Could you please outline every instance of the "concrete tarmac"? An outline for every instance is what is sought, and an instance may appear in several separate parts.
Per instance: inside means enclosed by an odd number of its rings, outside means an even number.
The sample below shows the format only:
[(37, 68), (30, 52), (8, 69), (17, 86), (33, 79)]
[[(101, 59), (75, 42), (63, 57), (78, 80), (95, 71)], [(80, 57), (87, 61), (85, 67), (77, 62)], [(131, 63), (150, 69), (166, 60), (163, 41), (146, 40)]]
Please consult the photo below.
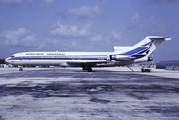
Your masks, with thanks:
[(85, 72), (80, 69), (82, 68), (24, 68), (24, 71), (18, 71), (18, 68), (0, 68), (0, 120), (51, 120), (150, 120), (148, 119), (157, 120), (179, 120), (179, 71), (154, 70), (150, 73), (141, 73), (139, 68), (134, 68), (135, 72), (131, 72), (128, 68), (118, 67), (114, 67), (112, 68), (95, 68), (93, 72)]

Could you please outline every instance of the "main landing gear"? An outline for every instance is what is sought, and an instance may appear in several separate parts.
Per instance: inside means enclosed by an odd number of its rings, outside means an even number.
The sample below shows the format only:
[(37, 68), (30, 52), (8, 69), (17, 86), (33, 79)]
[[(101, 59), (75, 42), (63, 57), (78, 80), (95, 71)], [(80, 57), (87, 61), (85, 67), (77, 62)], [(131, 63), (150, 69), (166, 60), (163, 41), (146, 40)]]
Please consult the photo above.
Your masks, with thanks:
[(92, 72), (92, 68), (89, 66), (85, 66), (84, 65), (83, 70), (87, 70), (88, 72)]
[(19, 71), (23, 71), (23, 67), (19, 67)]

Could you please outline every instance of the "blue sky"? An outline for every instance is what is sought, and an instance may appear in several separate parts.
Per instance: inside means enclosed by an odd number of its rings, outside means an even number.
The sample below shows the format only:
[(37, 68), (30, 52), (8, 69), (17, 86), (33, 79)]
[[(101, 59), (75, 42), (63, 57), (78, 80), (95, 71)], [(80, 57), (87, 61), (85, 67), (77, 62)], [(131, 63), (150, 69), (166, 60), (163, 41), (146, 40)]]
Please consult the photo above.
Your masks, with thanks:
[(0, 0), (0, 58), (5, 58), (17, 52), (32, 51), (101, 51), (113, 51), (113, 46), (132, 46), (147, 36), (160, 35), (160, 36), (173, 37), (173, 40), (161, 44), (154, 53), (154, 58), (156, 62), (163, 60), (172, 60), (179, 59), (179, 1), (177, 0)]

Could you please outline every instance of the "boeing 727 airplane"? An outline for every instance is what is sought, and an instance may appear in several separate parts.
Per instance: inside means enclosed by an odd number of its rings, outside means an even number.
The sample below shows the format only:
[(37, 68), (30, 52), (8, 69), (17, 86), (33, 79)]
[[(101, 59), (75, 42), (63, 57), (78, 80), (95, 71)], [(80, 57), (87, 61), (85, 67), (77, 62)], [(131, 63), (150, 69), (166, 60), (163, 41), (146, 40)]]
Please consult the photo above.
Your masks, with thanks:
[[(14, 54), (11, 56), (5, 59), (6, 63), (18, 66), (53, 66), (74, 67), (82, 67), (84, 71), (85, 70), (91, 72), (93, 67), (101, 67), (122, 66), (126, 66), (130, 64), (141, 62), (151, 61), (154, 59), (150, 57), (150, 54), (156, 49), (158, 45), (164, 41), (167, 41), (172, 39), (168, 37), (156, 36), (147, 36), (145, 39), (133, 46), (128, 47), (124, 46), (123, 47), (117, 46), (114, 47), (114, 52), (57, 52), (23, 52)], [(23, 70), (22, 68), (19, 69)]]

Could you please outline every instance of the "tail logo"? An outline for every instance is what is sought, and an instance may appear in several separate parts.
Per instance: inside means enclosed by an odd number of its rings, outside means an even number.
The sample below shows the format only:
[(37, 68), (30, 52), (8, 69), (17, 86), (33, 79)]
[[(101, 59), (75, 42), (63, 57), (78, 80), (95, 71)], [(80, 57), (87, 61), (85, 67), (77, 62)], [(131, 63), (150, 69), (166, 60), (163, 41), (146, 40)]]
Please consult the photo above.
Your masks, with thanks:
[(122, 54), (120, 55), (128, 55), (132, 57), (135, 57), (137, 59), (141, 58), (147, 55), (148, 54), (153, 43), (153, 40), (141, 46), (129, 51)]

